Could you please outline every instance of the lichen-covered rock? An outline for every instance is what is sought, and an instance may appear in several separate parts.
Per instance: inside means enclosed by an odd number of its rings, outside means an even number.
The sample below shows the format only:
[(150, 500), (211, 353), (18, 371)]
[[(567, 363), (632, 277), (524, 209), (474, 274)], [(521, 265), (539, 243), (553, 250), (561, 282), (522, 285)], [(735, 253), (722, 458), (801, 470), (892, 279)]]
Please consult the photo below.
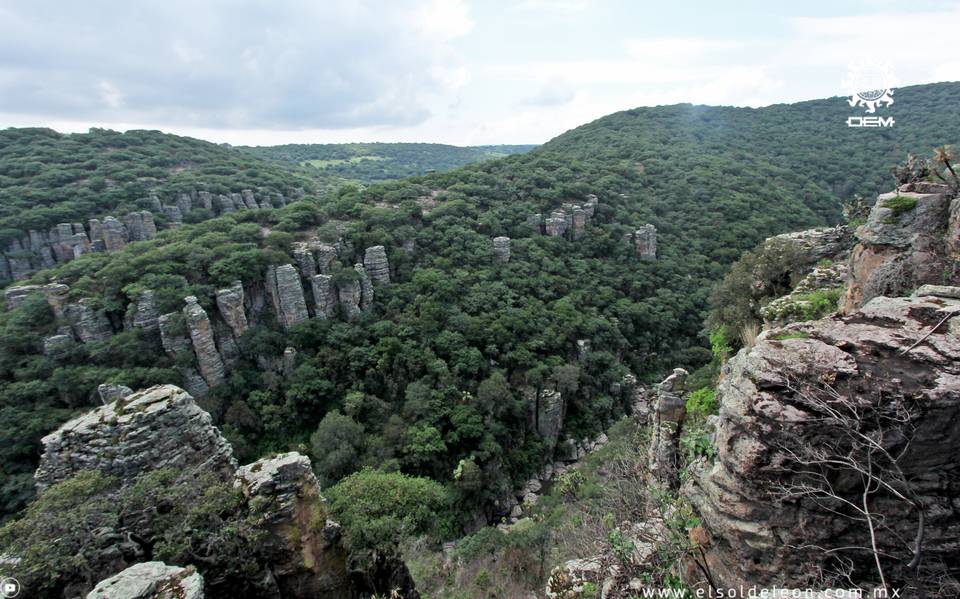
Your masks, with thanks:
[(222, 472), (227, 477), (232, 476), (236, 468), (230, 445), (213, 425), (210, 415), (199, 407), (185, 391), (173, 385), (156, 386), (103, 406), (69, 421), (42, 439), (43, 453), (35, 477), (38, 488), (42, 489), (68, 478), (83, 470), (95, 470), (129, 481), (144, 472), (166, 467), (179, 468), (195, 467)]
[(921, 284), (945, 282), (944, 276), (957, 276), (949, 266), (947, 233), (952, 193), (948, 186), (935, 186), (927, 189), (930, 193), (904, 192), (898, 191), (880, 195), (870, 212), (867, 222), (855, 231), (858, 242), (850, 257), (850, 278), (843, 308), (846, 313), (852, 312), (871, 299), (881, 295), (892, 296), (905, 295)]
[(295, 452), (262, 459), (238, 469), (235, 482), (250, 501), (260, 498), (267, 499), (262, 517), (268, 535), (262, 546), (279, 556), (272, 564), (272, 570), (282, 597), (311, 597), (332, 599), (350, 596), (350, 575), (347, 565), (347, 553), (340, 543), (341, 533), (339, 525), (328, 518), (326, 504), (308, 458)]
[(176, 205), (163, 205), (163, 212), (169, 223), (168, 223), (170, 227), (174, 228), (183, 223), (183, 214), (181, 208)]
[(363, 265), (372, 281), (382, 284), (390, 283), (390, 273), (388, 260), (385, 247), (381, 245), (366, 248), (364, 255)]
[(500, 263), (508, 263), (511, 255), (511, 241), (510, 237), (500, 236), (493, 239), (493, 250), (496, 261)]
[(299, 272), (291, 263), (276, 267), (275, 272), (277, 295), (279, 301), (281, 321), (286, 329), (308, 319), (309, 315)]
[(102, 309), (97, 309), (91, 299), (86, 298), (65, 307), (65, 316), (70, 323), (75, 336), (83, 343), (88, 343), (108, 340), (114, 333), (109, 320)]
[(133, 394), (133, 390), (126, 386), (107, 383), (103, 383), (98, 386), (97, 391), (102, 403), (107, 404), (111, 403), (129, 396)]
[(586, 196), (587, 200), (583, 205), (583, 208), (587, 215), (588, 219), (594, 217), (596, 208), (599, 204), (599, 198), (594, 194), (589, 194)]
[(321, 243), (315, 239), (310, 245), (316, 261), (318, 270), (320, 274), (330, 274), (332, 264), (338, 255), (337, 248), (332, 245)]
[(675, 489), (679, 484), (679, 473), (678, 446), (681, 430), (686, 414), (684, 396), (687, 374), (686, 370), (678, 368), (657, 386), (656, 400), (653, 406), (652, 436), (650, 444), (649, 477), (651, 485)]
[(48, 357), (55, 360), (63, 358), (67, 354), (74, 343), (73, 339), (70, 335), (62, 334), (58, 334), (44, 338), (43, 343), (43, 354)]
[(293, 244), (292, 248), (292, 252), (301, 273), (307, 278), (318, 272), (318, 268), (316, 263), (316, 259), (312, 250), (306, 242), (298, 242)]
[(102, 231), (103, 239), (106, 251), (111, 252), (117, 251), (121, 249), (126, 245), (127, 239), (127, 231), (122, 223), (112, 216), (107, 216), (102, 223)]
[(642, 260), (651, 261), (656, 260), (657, 250), (657, 231), (655, 226), (651, 224), (645, 224), (633, 233), (633, 240), (636, 256)]
[(160, 561), (151, 561), (133, 565), (117, 574), (98, 583), (94, 589), (87, 595), (87, 599), (205, 599), (203, 577), (192, 567), (169, 566)]
[(241, 190), (241, 197), (243, 201), (245, 206), (250, 209), (258, 209), (259, 207), (254, 195), (253, 191), (249, 189)]
[(362, 293), (360, 280), (353, 280), (340, 283), (337, 286), (338, 302), (347, 318), (352, 319), (360, 315), (361, 312), (360, 305)]
[[(771, 301), (759, 310), (767, 326), (782, 326), (794, 322), (814, 318), (819, 315), (810, 315), (821, 307), (813, 301), (834, 300), (828, 311), (832, 312), (838, 309), (837, 301), (842, 294), (848, 274), (847, 262), (837, 262), (817, 266), (797, 284), (789, 294)], [(819, 296), (813, 296), (816, 292)]]
[(234, 281), (232, 285), (228, 288), (221, 289), (216, 291), (216, 301), (219, 312), (224, 321), (230, 328), (235, 338), (239, 338), (247, 329), (248, 323), (244, 307), (244, 291), (241, 281)]
[(233, 201), (229, 196), (221, 194), (217, 197), (218, 201), (219, 211), (222, 214), (232, 213), (236, 210)]
[(812, 265), (823, 259), (834, 259), (840, 256), (846, 256), (854, 242), (852, 231), (845, 225), (839, 225), (834, 227), (819, 228), (787, 233), (768, 238), (767, 242), (776, 244), (781, 243), (788, 244), (798, 250), (805, 258), (805, 263)]
[(156, 229), (152, 214), (147, 211), (141, 211), (137, 212), (131, 212), (124, 217), (124, 224), (125, 224), (129, 241), (140, 241), (152, 239), (156, 236)]
[(333, 287), (331, 275), (318, 274), (311, 277), (311, 285), (315, 307), (315, 317), (323, 319), (333, 317), (337, 301)]
[[(960, 416), (960, 299), (960, 289), (948, 288), (944, 294), (899, 298), (875, 297), (853, 314), (796, 324), (762, 333), (752, 349), (744, 349), (725, 365), (718, 391), (720, 405), (716, 463), (696, 468), (682, 491), (700, 513), (711, 540), (705, 554), (708, 565), (722, 587), (746, 584), (802, 587), (816, 584), (818, 573), (831, 570), (830, 555), (842, 555), (856, 564), (861, 583), (869, 583), (875, 571), (871, 552), (843, 550), (870, 544), (866, 521), (847, 515), (840, 502), (863, 503), (862, 473), (843, 465), (866, 434), (875, 444), (874, 465), (890, 483), (893, 479), (884, 455), (894, 455), (915, 501), (903, 501), (879, 488), (869, 496), (870, 508), (884, 525), (876, 528), (876, 539), (889, 579), (913, 580), (905, 566), (911, 558), (911, 541), (918, 534), (918, 505), (925, 512), (923, 563), (953, 563), (960, 548), (960, 474), (955, 457), (960, 449), (960, 430), (955, 424)], [(829, 490), (837, 501), (797, 491), (821, 488), (817, 479), (802, 472), (816, 472), (823, 459), (837, 459)], [(847, 425), (846, 417), (859, 424)]]
[(197, 195), (199, 205), (204, 209), (211, 212), (211, 213), (215, 213), (215, 205), (213, 196), (210, 192), (206, 191), (199, 191)]
[(152, 290), (145, 290), (141, 292), (135, 305), (131, 323), (133, 327), (138, 328), (146, 332), (152, 333), (159, 331), (159, 314), (156, 304), (155, 295)]
[(548, 236), (555, 237), (563, 237), (568, 229), (566, 214), (562, 211), (553, 211), (550, 216), (545, 219), (545, 231)]
[(223, 360), (217, 348), (211, 324), (206, 312), (199, 304), (196, 296), (186, 296), (183, 311), (188, 333), (191, 339), (200, 372), (209, 387), (215, 386), (224, 380), (225, 368)]
[(374, 302), (374, 288), (371, 280), (362, 264), (358, 263), (353, 266), (359, 277), (359, 283), (361, 291), (360, 306), (361, 310), (366, 311), (370, 309)]

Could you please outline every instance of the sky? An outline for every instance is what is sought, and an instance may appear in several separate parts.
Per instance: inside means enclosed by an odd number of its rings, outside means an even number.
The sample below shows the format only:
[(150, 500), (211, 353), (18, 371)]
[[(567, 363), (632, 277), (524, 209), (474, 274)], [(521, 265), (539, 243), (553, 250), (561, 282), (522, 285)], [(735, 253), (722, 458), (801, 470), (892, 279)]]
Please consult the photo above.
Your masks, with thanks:
[(960, 80), (960, 56), (954, 43), (960, 27), (960, 3), (874, 0), (701, 2), (550, 0), (481, 1), (477, 0), (87, 0), (0, 0), (0, 126), (46, 126), (65, 132), (83, 132), (90, 128), (153, 129), (238, 145), (380, 141), (439, 142), (460, 145), (542, 143), (567, 130), (622, 109), (682, 102), (753, 107), (847, 94), (858, 73), (883, 71), (890, 86)]

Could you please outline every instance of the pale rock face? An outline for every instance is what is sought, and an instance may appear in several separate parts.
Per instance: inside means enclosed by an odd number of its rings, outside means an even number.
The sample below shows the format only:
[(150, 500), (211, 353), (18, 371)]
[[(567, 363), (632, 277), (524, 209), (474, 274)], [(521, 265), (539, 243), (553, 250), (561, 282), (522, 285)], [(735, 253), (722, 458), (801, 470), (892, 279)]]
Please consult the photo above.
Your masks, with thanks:
[(183, 311), (187, 327), (193, 346), (200, 372), (209, 387), (213, 387), (223, 381), (225, 374), (225, 368), (223, 360), (217, 349), (211, 324), (206, 312), (199, 304), (195, 296), (189, 296), (184, 299), (186, 304)]
[(241, 281), (234, 281), (232, 285), (228, 288), (222, 289), (216, 291), (216, 301), (219, 312), (223, 319), (230, 328), (235, 338), (239, 338), (247, 329), (248, 323), (244, 307), (244, 291)]
[(568, 227), (567, 215), (562, 210), (551, 212), (551, 216), (545, 219), (545, 231), (548, 236), (555, 237), (564, 237)]
[(301, 273), (308, 278), (317, 273), (318, 269), (315, 256), (306, 242), (298, 242), (293, 245), (292, 250), (294, 258), (297, 262)]
[(572, 226), (571, 235), (574, 240), (578, 240), (584, 235), (587, 219), (587, 213), (579, 206), (573, 206), (571, 216), (572, 214)]
[(300, 275), (292, 264), (286, 264), (276, 268), (275, 272), (277, 295), (280, 307), (281, 321), (286, 329), (308, 319), (309, 315), (306, 304), (303, 287), (301, 282)]
[(559, 391), (551, 389), (544, 389), (532, 395), (532, 401), (528, 406), (534, 430), (545, 440), (551, 449), (556, 446), (563, 423), (565, 412), (565, 405), (562, 395)]
[(164, 214), (169, 221), (170, 226), (175, 228), (177, 226), (183, 223), (183, 214), (181, 209), (176, 205), (164, 205), (163, 210)]
[(169, 566), (161, 562), (153, 561), (136, 564), (101, 582), (87, 595), (87, 599), (205, 599), (203, 577), (192, 567)]
[(229, 196), (225, 195), (219, 195), (218, 197), (219, 209), (219, 213), (224, 214), (233, 212), (236, 210), (233, 201)]
[[(960, 411), (960, 314), (960, 288), (924, 287), (920, 296), (899, 298), (875, 297), (853, 314), (794, 324), (761, 334), (752, 350), (742, 350), (726, 364), (718, 390), (717, 462), (694, 468), (682, 491), (698, 511), (711, 538), (705, 554), (708, 565), (722, 587), (740, 584), (810, 586), (821, 568), (829, 567), (824, 549), (863, 545), (867, 524), (840, 517), (815, 500), (776, 501), (775, 491), (796, 481), (791, 453), (825, 446), (824, 434), (833, 441), (834, 433), (824, 431), (823, 416), (803, 400), (811, 393), (864, 410), (864, 423), (875, 422), (877, 410), (900, 404), (919, 406), (912, 422), (909, 444), (900, 433), (882, 436), (882, 447), (901, 456), (899, 464), (925, 509), (924, 563), (937, 563), (956, 553), (960, 519), (955, 500), (960, 494), (956, 465), (960, 436), (956, 424)], [(874, 498), (875, 509), (882, 510), (885, 526), (876, 533), (879, 550), (903, 556), (903, 539), (915, 538), (918, 516), (913, 506), (881, 494)], [(856, 477), (837, 477), (834, 491), (849, 501), (861, 501)], [(907, 562), (889, 565), (888, 576), (909, 578), (910, 573), (894, 571)], [(873, 572), (869, 555), (862, 571)]]
[(892, 296), (905, 295), (919, 285), (941, 283), (948, 271), (948, 256), (949, 252), (948, 231), (952, 193), (947, 186), (928, 186), (927, 190), (935, 193), (895, 192), (880, 195), (870, 212), (867, 222), (856, 231), (858, 242), (850, 257), (849, 284), (843, 307), (844, 313), (851, 313), (871, 299), (881, 295)]
[(123, 385), (105, 383), (99, 385), (97, 390), (101, 400), (104, 405), (111, 403), (129, 396), (133, 394), (133, 390)]
[(351, 281), (337, 285), (338, 301), (348, 319), (355, 318), (361, 314), (360, 305), (362, 292), (360, 281)]
[(132, 321), (132, 326), (151, 333), (159, 330), (159, 315), (153, 290), (144, 290), (140, 295), (138, 299)]
[(657, 250), (657, 232), (655, 226), (651, 224), (647, 224), (634, 231), (633, 238), (636, 255), (642, 260), (651, 261), (656, 260)]
[(206, 191), (198, 191), (198, 201), (201, 207), (211, 212), (215, 212), (214, 203), (214, 197), (210, 192)]
[(390, 282), (390, 275), (388, 259), (384, 246), (380, 245), (366, 248), (364, 256), (363, 265), (372, 280), (377, 283), (385, 284)]
[(493, 250), (496, 261), (500, 263), (508, 263), (511, 255), (511, 240), (509, 237), (501, 236), (493, 239)]
[(374, 302), (374, 289), (371, 281), (363, 265), (358, 263), (353, 267), (359, 276), (359, 283), (361, 291), (360, 307), (362, 311), (366, 311), (370, 309)]
[[(43, 452), (39, 466), (34, 476), (38, 488), (42, 489), (71, 477), (83, 470), (95, 470), (130, 480), (145, 472), (167, 467), (182, 469), (195, 467), (219, 471), (230, 477), (236, 468), (230, 445), (213, 425), (210, 415), (199, 407), (185, 391), (172, 385), (160, 385), (139, 392), (101, 407), (69, 421), (42, 439)], [(104, 451), (104, 440), (110, 440), (110, 451)]]
[(256, 201), (253, 191), (249, 189), (245, 189), (241, 191), (241, 196), (244, 204), (247, 208), (252, 209), (258, 209), (259, 207)]
[(125, 227), (115, 217), (109, 216), (102, 221), (103, 239), (106, 251), (111, 252), (119, 250), (125, 246), (127, 239), (127, 232)]
[(332, 276), (328, 275), (319, 274), (311, 277), (311, 285), (315, 306), (315, 314), (316, 318), (326, 319), (332, 317), (334, 313), (337, 301), (333, 287), (332, 280)]
[(88, 343), (108, 340), (113, 334), (112, 327), (103, 310), (95, 309), (90, 299), (82, 299), (75, 303), (65, 306), (65, 314), (72, 327), (75, 336), (83, 343)]
[(845, 224), (834, 227), (820, 228), (782, 234), (770, 238), (766, 241), (775, 243), (782, 242), (788, 243), (801, 251), (806, 258), (807, 263), (812, 265), (822, 259), (833, 259), (848, 252), (853, 244), (853, 234)]
[(338, 257), (338, 252), (336, 247), (328, 244), (323, 244), (316, 240), (309, 243), (316, 260), (318, 270), (320, 274), (329, 274), (333, 261)]

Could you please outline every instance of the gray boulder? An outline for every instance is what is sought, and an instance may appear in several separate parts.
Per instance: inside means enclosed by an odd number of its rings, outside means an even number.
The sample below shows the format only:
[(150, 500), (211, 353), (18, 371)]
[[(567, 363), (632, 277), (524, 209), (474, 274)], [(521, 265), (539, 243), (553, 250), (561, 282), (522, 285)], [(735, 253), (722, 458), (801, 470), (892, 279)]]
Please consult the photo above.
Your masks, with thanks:
[(203, 577), (192, 567), (170, 566), (158, 561), (153, 561), (136, 564), (102, 581), (87, 595), (87, 599), (205, 599)]

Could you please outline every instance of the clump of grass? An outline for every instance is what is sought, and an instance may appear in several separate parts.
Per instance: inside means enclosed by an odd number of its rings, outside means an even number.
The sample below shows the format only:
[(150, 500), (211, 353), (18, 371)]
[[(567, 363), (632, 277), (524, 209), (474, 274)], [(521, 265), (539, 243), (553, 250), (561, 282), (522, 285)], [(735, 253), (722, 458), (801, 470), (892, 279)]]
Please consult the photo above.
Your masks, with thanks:
[(916, 208), (917, 204), (916, 198), (898, 195), (898, 196), (884, 200), (882, 206), (892, 210), (891, 218), (895, 219), (899, 218), (902, 214), (910, 211)]
[(775, 335), (770, 338), (773, 340), (780, 341), (792, 339), (805, 339), (811, 337), (808, 333), (800, 331), (790, 331)]

